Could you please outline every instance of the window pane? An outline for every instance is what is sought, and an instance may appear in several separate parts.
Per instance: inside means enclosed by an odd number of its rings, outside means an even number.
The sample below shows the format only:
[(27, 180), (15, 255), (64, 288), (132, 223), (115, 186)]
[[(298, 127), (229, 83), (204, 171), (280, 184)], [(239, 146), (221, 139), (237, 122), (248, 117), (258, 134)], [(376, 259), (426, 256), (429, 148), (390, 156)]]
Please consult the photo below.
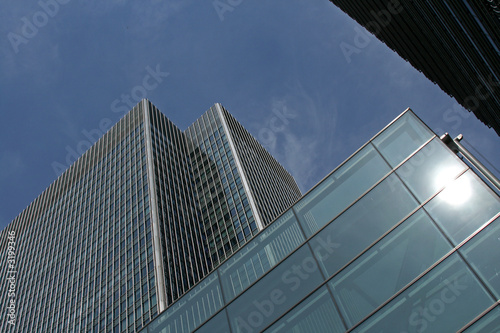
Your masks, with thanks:
[(500, 254), (500, 218), (498, 218), (485, 228), (478, 234), (462, 247), (459, 249), (463, 254), (465, 259), (469, 262), (484, 282), (493, 292), (498, 299), (500, 299)]
[(392, 168), (396, 166), (421, 146), (435, 135), (411, 112), (406, 112), (406, 113), (374, 139), (373, 143), (381, 153), (388, 161)]
[(453, 254), (397, 297), (355, 329), (354, 332), (420, 332), (455, 332), (495, 302), (489, 296), (457, 254)]
[(464, 331), (464, 333), (496, 333), (500, 332), (500, 308), (496, 307), (471, 326)]
[(478, 228), (496, 215), (500, 210), (500, 200), (497, 195), (493, 192), (476, 176), (472, 170), (469, 170), (456, 180), (448, 185), (445, 189), (428, 203), (425, 207), (434, 219), (438, 222), (453, 241), (455, 245), (461, 242)]
[(225, 298), (227, 302), (231, 300), (243, 290), (267, 272), (281, 260), (303, 243), (305, 239), (294, 216), (292, 211), (290, 210), (260, 233), (236, 254), (222, 265), (219, 269), (220, 276)]
[(337, 300), (341, 311), (348, 324), (349, 328), (361, 320), (434, 263), (451, 249), (450, 245), (438, 230), (427, 214), (423, 210), (419, 210), (371, 249), (365, 253), (333, 279), (330, 284)]
[(196, 331), (196, 333), (228, 333), (230, 332), (226, 312), (227, 311), (223, 310), (213, 318)]
[(394, 173), (388, 177), (362, 198), (313, 238), (309, 241), (324, 272), (329, 276), (336, 272), (377, 239), (417, 207), (417, 203)]
[(396, 171), (413, 192), (420, 201), (423, 202), (433, 195), (449, 182), (455, 178), (458, 174), (466, 169), (466, 165), (459, 160), (457, 156), (452, 153), (448, 148), (446, 148), (439, 138), (435, 138), (425, 146), (417, 153), (400, 167)]
[(223, 304), (219, 281), (216, 273), (212, 273), (193, 289), (186, 294), (173, 305), (164, 312), (148, 326), (148, 333), (185, 332), (190, 332), (221, 308)]
[(345, 332), (345, 328), (332, 300), (327, 289), (322, 287), (312, 295), (302, 302), (295, 308), (274, 324), (264, 332), (303, 332), (326, 333)]
[(360, 151), (319, 185), (294, 206), (300, 223), (303, 225), (307, 238), (330, 221), (390, 171), (389, 166), (370, 144)]
[(271, 272), (232, 302), (227, 309), (233, 332), (247, 332), (260, 331), (279, 316), (289, 309), (321, 283), (323, 280), (318, 268), (316, 262), (307, 246), (303, 246), (278, 266), (274, 268)]

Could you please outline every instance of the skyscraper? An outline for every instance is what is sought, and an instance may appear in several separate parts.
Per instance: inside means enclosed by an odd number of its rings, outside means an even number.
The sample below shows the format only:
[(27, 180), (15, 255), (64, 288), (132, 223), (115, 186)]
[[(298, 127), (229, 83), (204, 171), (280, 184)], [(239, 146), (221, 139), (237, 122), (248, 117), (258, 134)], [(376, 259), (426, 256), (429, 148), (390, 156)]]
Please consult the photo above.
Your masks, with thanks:
[(180, 333), (196, 331), (200, 333), (305, 332), (409, 332), (500, 332), (500, 256), (498, 244), (500, 238), (500, 189), (492, 183), (485, 183), (443, 137), (438, 137), (408, 108), (281, 215), (143, 329), (142, 333)]
[(219, 104), (216, 104), (186, 130), (186, 134), (190, 143), (190, 154), (202, 211), (202, 217), (210, 249), (211, 259), (215, 264), (233, 252), (240, 244), (260, 230), (291, 205), (300, 197), (300, 191), (295, 181), (289, 174), (230, 113)]
[(366, 1), (330, 0), (337, 6), (360, 24), (366, 28), (389, 47), (410, 63), (444, 91), (455, 98), (459, 104), (475, 114), (477, 118), (500, 134), (500, 3), (496, 0), (442, 0), (414, 1), (382, 0)]
[(221, 105), (217, 104), (209, 110), (184, 133), (147, 100), (143, 100), (89, 149), (0, 233), (2, 261), (1, 274), (9, 279), (2, 286), (1, 301), (8, 306), (6, 319), (1, 324), (1, 331), (38, 332), (78, 331), (87, 332), (135, 332), (191, 288), (223, 259), (243, 244), (301, 196), (294, 180)]

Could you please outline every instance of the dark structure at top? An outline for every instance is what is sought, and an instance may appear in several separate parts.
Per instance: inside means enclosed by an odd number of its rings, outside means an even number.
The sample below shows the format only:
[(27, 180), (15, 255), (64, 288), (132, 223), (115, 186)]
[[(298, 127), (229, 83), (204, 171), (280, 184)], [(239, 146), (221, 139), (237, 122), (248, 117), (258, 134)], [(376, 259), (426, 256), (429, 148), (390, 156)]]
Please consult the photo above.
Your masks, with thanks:
[(358, 1), (344, 0), (330, 0), (338, 7), (366, 28), (398, 54), (427, 76), (432, 82), (437, 83), (442, 90), (453, 97), (464, 107), (475, 114), (477, 118), (500, 134), (500, 0), (421, 0), (409, 1), (387, 0)]

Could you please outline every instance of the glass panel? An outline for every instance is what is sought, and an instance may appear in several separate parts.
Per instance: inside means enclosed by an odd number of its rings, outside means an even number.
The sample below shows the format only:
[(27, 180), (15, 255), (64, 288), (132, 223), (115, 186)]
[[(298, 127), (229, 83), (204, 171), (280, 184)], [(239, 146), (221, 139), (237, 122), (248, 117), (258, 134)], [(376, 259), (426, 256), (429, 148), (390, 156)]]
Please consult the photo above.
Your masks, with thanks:
[(495, 302), (484, 290), (459, 256), (455, 253), (440, 264), (355, 329), (354, 332), (405, 332), (409, 333), (418, 332), (455, 332)]
[(395, 167), (415, 151), (435, 135), (411, 112), (407, 112), (375, 138), (372, 142), (386, 159), (392, 167)]
[(496, 307), (489, 312), (479, 320), (472, 325), (463, 332), (465, 333), (496, 333), (500, 332), (500, 308)]
[(396, 171), (421, 202), (425, 201), (457, 176), (458, 174), (466, 169), (466, 165), (459, 160), (457, 156), (452, 153), (440, 140), (439, 138), (435, 138), (425, 146), (417, 153), (400, 167)]
[(500, 200), (497, 195), (493, 192), (476, 176), (472, 170), (468, 170), (466, 173), (450, 184), (440, 193), (427, 204), (425, 208), (444, 230), (453, 241), (455, 245), (462, 241), (481, 226), (496, 215), (500, 210)]
[(382, 235), (416, 208), (418, 204), (395, 174), (388, 177), (360, 200), (309, 241), (320, 264), (327, 276), (331, 276)]
[(345, 328), (326, 287), (323, 287), (310, 296), (264, 332), (303, 332), (326, 333), (345, 332)]
[(164, 312), (148, 326), (148, 333), (187, 332), (191, 332), (199, 325), (222, 307), (223, 303), (220, 286), (217, 274), (212, 273), (193, 289), (186, 294)]
[(428, 216), (423, 210), (419, 210), (372, 248), (334, 278), (330, 284), (337, 300), (341, 311), (348, 324), (349, 328), (361, 320), (434, 263), (452, 248)]
[(220, 276), (226, 302), (229, 302), (243, 290), (267, 272), (281, 260), (303, 243), (305, 239), (295, 218), (292, 211), (290, 210), (270, 225), (246, 245), (230, 259), (223, 264), (219, 269)]
[(233, 332), (252, 332), (261, 330), (290, 308), (296, 304), (323, 281), (315, 260), (307, 246), (303, 246), (281, 264), (274, 268), (271, 272), (232, 302), (227, 308)]
[(311, 236), (313, 233), (329, 222), (343, 210), (372, 186), (391, 170), (387, 164), (371, 145), (368, 145), (355, 155), (326, 179), (321, 184), (308, 194), (299, 202), (294, 207), (300, 222), (304, 229), (307, 237)]
[(458, 250), (463, 254), (465, 259), (469, 262), (484, 282), (493, 292), (498, 299), (500, 299), (500, 226), (500, 218), (498, 218), (489, 225), (462, 247)]
[(226, 310), (224, 310), (219, 313), (213, 318), (202, 326), (202, 327), (195, 331), (197, 333), (230, 333), (229, 324), (227, 320), (227, 317)]

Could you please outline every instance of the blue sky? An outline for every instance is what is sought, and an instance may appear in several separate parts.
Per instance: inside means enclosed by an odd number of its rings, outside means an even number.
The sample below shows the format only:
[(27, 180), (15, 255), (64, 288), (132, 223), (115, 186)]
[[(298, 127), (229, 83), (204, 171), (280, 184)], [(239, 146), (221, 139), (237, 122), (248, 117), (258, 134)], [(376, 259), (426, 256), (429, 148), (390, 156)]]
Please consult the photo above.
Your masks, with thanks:
[[(260, 1), (238, 0), (177, 1), (159, 0), (143, 1), (45, 0), (41, 1), (5, 0), (0, 3), (0, 108), (2, 115), (0, 126), (0, 231), (57, 178), (59, 166), (66, 165), (66, 156), (85, 150), (89, 136), (96, 139), (101, 126), (107, 122), (116, 123), (123, 114), (123, 106), (136, 102), (138, 97), (146, 97), (183, 130), (217, 101), (222, 103), (295, 177), (304, 193), (409, 106), (438, 134), (447, 130), (453, 137), (460, 133), (500, 170), (500, 138), (412, 67), (327, 0), (290, 0)], [(353, 52), (346, 57), (346, 45)]]

